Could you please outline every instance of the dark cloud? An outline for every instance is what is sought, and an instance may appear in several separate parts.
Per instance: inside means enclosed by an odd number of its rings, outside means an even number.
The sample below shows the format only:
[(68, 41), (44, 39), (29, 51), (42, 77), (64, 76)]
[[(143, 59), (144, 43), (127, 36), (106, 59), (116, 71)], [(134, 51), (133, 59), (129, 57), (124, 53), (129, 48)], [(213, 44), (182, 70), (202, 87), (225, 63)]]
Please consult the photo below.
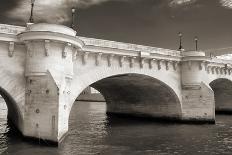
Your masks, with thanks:
[(96, 5), (79, 11), (77, 23), (78, 27), (78, 34), (85, 36), (127, 42), (142, 44), (174, 49), (178, 49), (178, 32), (182, 30), (183, 36), (183, 42), (185, 49), (190, 50), (195, 48), (194, 40), (194, 36), (199, 36), (199, 47), (202, 49), (208, 49), (232, 46), (231, 39), (232, 41), (232, 23), (231, 19), (232, 15), (232, 10), (221, 7), (218, 0), (198, 0), (190, 3), (180, 4), (183, 7), (170, 7), (168, 4), (172, 1), (156, 0), (142, 0), (140, 1), (123, 3), (121, 2), (107, 2), (101, 5)]
[(20, 1), (16, 0), (1, 0), (0, 5), (0, 19), (2, 23), (8, 23), (8, 21), (9, 21), (11, 17), (7, 16), (6, 17), (6, 12), (10, 10), (12, 10), (18, 6)]
[[(232, 23), (231, 19), (232, 15), (232, 10), (225, 8), (230, 8), (230, 0), (36, 0), (34, 15), (35, 22), (44, 22), (70, 25), (70, 20), (71, 14), (70, 10), (73, 6), (78, 8), (75, 18), (76, 29), (78, 30), (78, 34), (83, 36), (113, 40), (154, 46), (174, 49), (178, 48), (178, 38), (177, 34), (180, 30), (184, 35), (184, 47), (187, 49), (194, 49), (194, 43), (193, 39), (196, 34), (199, 38), (199, 45), (202, 49), (223, 47), (232, 46), (231, 39), (232, 41)], [(24, 25), (28, 20), (30, 13), (30, 0), (1, 0), (0, 11), (0, 19), (1, 23), (6, 23), (20, 25)]]
[(18, 5), (19, 1), (17, 0), (1, 0), (0, 4), (1, 2), (0, 8), (1, 12), (4, 12), (10, 10), (14, 8)]
[[(35, 1), (34, 14), (34, 18), (38, 21), (48, 22), (53, 23), (65, 23), (69, 21), (70, 21), (70, 11), (72, 7), (79, 9), (87, 8), (91, 6), (100, 4), (104, 2), (111, 1), (120, 1), (125, 2), (131, 0), (37, 0)], [(6, 9), (1, 12), (5, 15), (10, 18), (11, 18), (26, 22), (28, 18), (30, 11), (30, 0), (20, 0), (16, 1), (12, 0), (15, 4), (6, 3), (1, 6)], [(11, 8), (7, 9), (7, 5), (11, 5)]]

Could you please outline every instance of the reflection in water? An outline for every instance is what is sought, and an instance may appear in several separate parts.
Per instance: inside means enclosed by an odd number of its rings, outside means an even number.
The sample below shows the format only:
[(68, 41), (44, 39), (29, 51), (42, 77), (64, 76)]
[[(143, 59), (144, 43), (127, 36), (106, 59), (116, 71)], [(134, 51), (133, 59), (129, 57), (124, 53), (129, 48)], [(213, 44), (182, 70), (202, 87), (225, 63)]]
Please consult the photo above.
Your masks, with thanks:
[(8, 132), (7, 119), (7, 108), (5, 103), (4, 102), (3, 98), (0, 95), (0, 153), (4, 152), (7, 148), (7, 140), (6, 133)]
[(19, 137), (10, 132), (7, 126), (6, 113), (6, 109), (2, 108), (0, 114), (0, 152), (5, 152), (2, 154), (21, 155), (29, 154), (44, 155), (72, 155), (81, 154), (85, 155), (100, 154), (106, 155), (113, 154), (131, 154), (135, 155), (144, 154), (150, 155), (157, 154), (163, 155), (170, 154), (232, 154), (232, 115), (224, 115), (217, 116), (217, 121), (216, 125), (211, 125), (207, 124), (203, 125), (199, 125), (163, 123), (157, 123), (140, 119), (140, 120), (125, 118), (121, 118), (113, 116), (108, 116), (105, 114), (106, 106), (104, 103), (77, 102), (73, 107), (70, 118), (70, 129), (69, 134), (59, 148), (54, 147), (42, 146), (37, 145), (24, 141)]

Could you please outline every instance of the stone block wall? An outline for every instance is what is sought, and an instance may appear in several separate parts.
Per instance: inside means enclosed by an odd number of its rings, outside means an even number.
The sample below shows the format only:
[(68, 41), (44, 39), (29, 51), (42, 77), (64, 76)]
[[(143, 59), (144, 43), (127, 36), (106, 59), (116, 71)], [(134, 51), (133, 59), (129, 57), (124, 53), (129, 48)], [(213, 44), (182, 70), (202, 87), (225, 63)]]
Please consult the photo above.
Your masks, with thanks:
[(204, 83), (203, 82), (198, 85), (184, 85), (182, 91), (182, 119), (186, 121), (201, 121), (214, 122), (215, 120), (214, 100), (214, 93), (210, 87)]

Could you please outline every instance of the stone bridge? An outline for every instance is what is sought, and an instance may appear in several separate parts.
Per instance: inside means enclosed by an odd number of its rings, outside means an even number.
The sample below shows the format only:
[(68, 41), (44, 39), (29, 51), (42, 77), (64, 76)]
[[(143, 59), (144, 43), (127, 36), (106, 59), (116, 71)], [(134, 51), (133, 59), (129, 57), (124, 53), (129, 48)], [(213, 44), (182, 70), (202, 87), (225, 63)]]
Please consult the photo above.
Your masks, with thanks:
[(75, 100), (84, 89), (89, 86), (93, 87), (99, 91), (104, 97), (107, 103), (107, 113), (127, 114), (137, 116), (141, 116), (179, 120), (180, 121), (190, 121), (215, 122), (215, 110), (228, 112), (232, 111), (232, 61), (206, 56), (204, 52), (198, 51), (179, 51), (111, 41), (81, 37), (77, 36), (75, 31), (67, 27), (59, 25), (41, 23), (39, 24), (29, 24), (25, 27), (14, 26), (10, 25), (0, 25), (0, 93), (4, 98), (7, 104), (8, 110), (8, 117), (24, 136), (43, 139), (59, 143), (68, 131), (68, 124), (70, 111)]

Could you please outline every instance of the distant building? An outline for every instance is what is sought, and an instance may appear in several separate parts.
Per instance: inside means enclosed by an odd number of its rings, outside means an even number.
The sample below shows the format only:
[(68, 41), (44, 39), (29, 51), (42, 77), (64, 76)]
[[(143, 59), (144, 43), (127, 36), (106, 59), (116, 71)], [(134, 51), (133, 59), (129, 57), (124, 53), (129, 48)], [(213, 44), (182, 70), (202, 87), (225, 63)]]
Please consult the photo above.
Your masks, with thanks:
[(79, 96), (77, 99), (77, 101), (90, 101), (103, 102), (105, 101), (104, 97), (100, 94), (100, 92), (95, 89), (91, 87), (87, 87)]

